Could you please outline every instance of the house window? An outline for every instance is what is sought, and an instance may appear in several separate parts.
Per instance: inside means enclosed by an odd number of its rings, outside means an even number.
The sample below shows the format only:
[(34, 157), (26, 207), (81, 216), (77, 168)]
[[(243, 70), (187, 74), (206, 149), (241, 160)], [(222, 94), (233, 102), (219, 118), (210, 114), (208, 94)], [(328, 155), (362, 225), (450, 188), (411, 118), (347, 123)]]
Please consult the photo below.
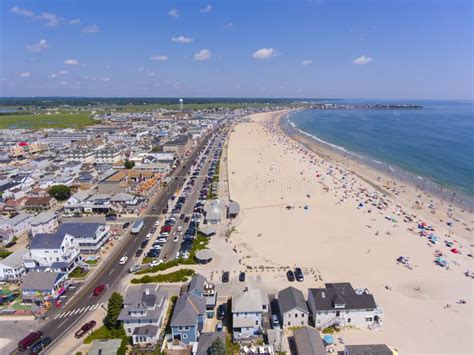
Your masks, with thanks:
[(291, 313), (289, 313), (288, 316), (288, 318), (291, 318)]
[(180, 326), (179, 325), (178, 330), (182, 331), (184, 329), (182, 328), (184, 327)]
[(351, 323), (351, 318), (348, 318), (347, 321), (349, 323)]
[(185, 326), (184, 329), (186, 331), (187, 331), (191, 328), (189, 326)]
[(291, 324), (291, 322), (289, 320), (287, 325), (290, 326)]
[(366, 321), (369, 322), (370, 322), (374, 319), (371, 317), (366, 317)]
[(305, 315), (304, 312), (303, 314), (302, 312), (301, 317), (303, 317), (304, 319)]
[(298, 316), (297, 312), (296, 314), (295, 312), (295, 318), (299, 317)]
[(182, 337), (183, 335), (183, 339), (187, 339), (187, 334), (183, 334)]

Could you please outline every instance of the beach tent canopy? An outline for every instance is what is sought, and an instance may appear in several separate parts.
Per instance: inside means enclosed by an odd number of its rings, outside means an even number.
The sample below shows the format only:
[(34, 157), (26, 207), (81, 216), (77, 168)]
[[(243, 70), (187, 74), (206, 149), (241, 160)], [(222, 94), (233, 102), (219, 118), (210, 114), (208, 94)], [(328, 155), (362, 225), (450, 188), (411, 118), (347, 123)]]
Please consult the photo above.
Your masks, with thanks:
[(334, 338), (330, 335), (325, 335), (323, 338), (324, 343), (327, 345), (333, 344), (335, 343)]

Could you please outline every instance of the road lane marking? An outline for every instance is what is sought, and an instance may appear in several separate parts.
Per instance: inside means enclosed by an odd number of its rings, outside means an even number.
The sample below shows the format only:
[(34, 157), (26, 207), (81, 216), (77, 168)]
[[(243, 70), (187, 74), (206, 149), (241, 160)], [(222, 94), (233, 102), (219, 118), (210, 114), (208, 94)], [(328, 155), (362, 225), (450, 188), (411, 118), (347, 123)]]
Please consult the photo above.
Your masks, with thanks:
[(66, 318), (61, 324), (57, 326), (58, 330), (67, 320)]
[(70, 315), (71, 315), (71, 316), (76, 314), (77, 312), (78, 314), (79, 309), (74, 310)]
[(91, 306), (87, 306), (84, 311), (85, 312), (87, 312)]
[(108, 274), (109, 277), (112, 273), (113, 273), (114, 269), (113, 267)]
[(72, 311), (70, 311), (66, 312), (63, 316), (64, 317), (68, 316), (71, 312)]
[(62, 316), (62, 313), (61, 313), (57, 314), (54, 318), (55, 319), (59, 318), (61, 314)]

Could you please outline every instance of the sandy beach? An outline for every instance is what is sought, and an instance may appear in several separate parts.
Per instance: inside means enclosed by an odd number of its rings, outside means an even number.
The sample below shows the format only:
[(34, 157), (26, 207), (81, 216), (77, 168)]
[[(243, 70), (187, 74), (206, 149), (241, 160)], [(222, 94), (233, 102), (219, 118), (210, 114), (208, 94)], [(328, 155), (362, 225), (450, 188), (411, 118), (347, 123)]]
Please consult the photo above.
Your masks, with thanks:
[[(342, 330), (341, 335), (347, 344), (382, 343), (395, 347), (405, 354), (473, 354), (473, 280), (463, 273), (472, 271), (473, 215), (469, 212), (448, 204), (369, 168), (326, 149), (310, 138), (300, 134), (290, 137), (282, 131), (278, 121), (288, 112), (255, 114), (247, 121), (237, 124), (231, 134), (228, 151), (228, 173), (230, 198), (239, 202), (242, 212), (234, 222), (235, 231), (230, 238), (242, 259), (242, 267), (255, 269), (264, 266), (279, 267), (302, 266), (308, 273), (313, 270), (315, 277), (293, 286), (300, 287), (306, 293), (306, 287), (323, 287), (324, 282), (351, 282), (354, 287), (368, 287), (384, 310), (384, 325), (382, 330), (354, 329)], [(437, 250), (450, 265), (446, 269), (434, 263)], [(409, 267), (396, 261), (401, 255), (409, 258)], [(417, 228), (422, 221), (433, 230)], [(430, 234), (436, 235), (437, 240), (427, 240)], [(467, 304), (458, 304), (462, 298)], [(446, 241), (453, 243), (448, 247)]]

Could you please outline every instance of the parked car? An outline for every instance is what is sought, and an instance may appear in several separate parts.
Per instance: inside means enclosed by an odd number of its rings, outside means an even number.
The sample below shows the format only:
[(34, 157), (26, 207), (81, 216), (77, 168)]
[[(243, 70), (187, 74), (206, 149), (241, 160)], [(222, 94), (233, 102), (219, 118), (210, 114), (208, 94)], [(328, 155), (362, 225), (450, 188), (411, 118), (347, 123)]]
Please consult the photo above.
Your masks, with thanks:
[(123, 256), (119, 261), (119, 264), (122, 265), (123, 265), (128, 261), (128, 257), (127, 256)]
[(129, 273), (133, 273), (140, 270), (141, 269), (141, 265), (132, 265), (134, 266), (130, 267), (128, 271)]
[(147, 246), (148, 242), (149, 241), (146, 240), (142, 241), (142, 242), (140, 246), (141, 249), (143, 249)]
[(95, 320), (91, 320), (83, 325), (79, 330), (75, 332), (75, 337), (78, 338), (82, 337), (85, 334), (90, 330), (94, 328), (96, 324), (96, 322)]
[(27, 349), (40, 339), (43, 335), (44, 334), (40, 331), (35, 331), (37, 332), (31, 332), (21, 340), (19, 341), (18, 346), (18, 350), (21, 352), (26, 350)]
[(223, 325), (222, 321), (218, 321), (216, 325), (216, 331), (219, 332), (223, 330)]
[(245, 272), (240, 272), (239, 275), (239, 280), (240, 282), (244, 282), (246, 278), (246, 276)]
[(288, 270), (286, 274), (288, 281), (293, 282), (295, 281), (295, 275), (293, 271), (292, 270)]
[(160, 250), (156, 249), (152, 249), (148, 252), (147, 256), (150, 257), (158, 257), (160, 254)]
[(294, 275), (295, 273), (296, 280), (300, 282), (304, 281), (304, 275), (301, 269), (302, 268), (297, 267), (296, 269), (295, 267)]
[(149, 263), (150, 267), (152, 267), (160, 265), (160, 264), (164, 262), (161, 260), (154, 260)]
[(99, 296), (106, 288), (106, 286), (102, 284), (100, 285), (99, 285), (94, 289), (93, 294), (95, 296)]
[(123, 229), (127, 229), (130, 225), (130, 222), (125, 222), (122, 226)]
[(280, 329), (280, 323), (277, 315), (275, 314), (273, 314), (272, 317), (272, 325), (273, 329)]
[(226, 308), (225, 304), (220, 304), (217, 309), (217, 313), (216, 316), (218, 320), (223, 320), (225, 318)]
[(190, 217), (186, 216), (184, 219), (184, 223), (188, 223), (190, 219)]
[(226, 272), (223, 272), (222, 277), (222, 282), (224, 283), (228, 283), (230, 278), (230, 273), (228, 271), (224, 271)]
[(44, 337), (32, 345), (30, 348), (29, 354), (31, 355), (35, 355), (39, 354), (52, 342), (52, 338), (50, 337)]

